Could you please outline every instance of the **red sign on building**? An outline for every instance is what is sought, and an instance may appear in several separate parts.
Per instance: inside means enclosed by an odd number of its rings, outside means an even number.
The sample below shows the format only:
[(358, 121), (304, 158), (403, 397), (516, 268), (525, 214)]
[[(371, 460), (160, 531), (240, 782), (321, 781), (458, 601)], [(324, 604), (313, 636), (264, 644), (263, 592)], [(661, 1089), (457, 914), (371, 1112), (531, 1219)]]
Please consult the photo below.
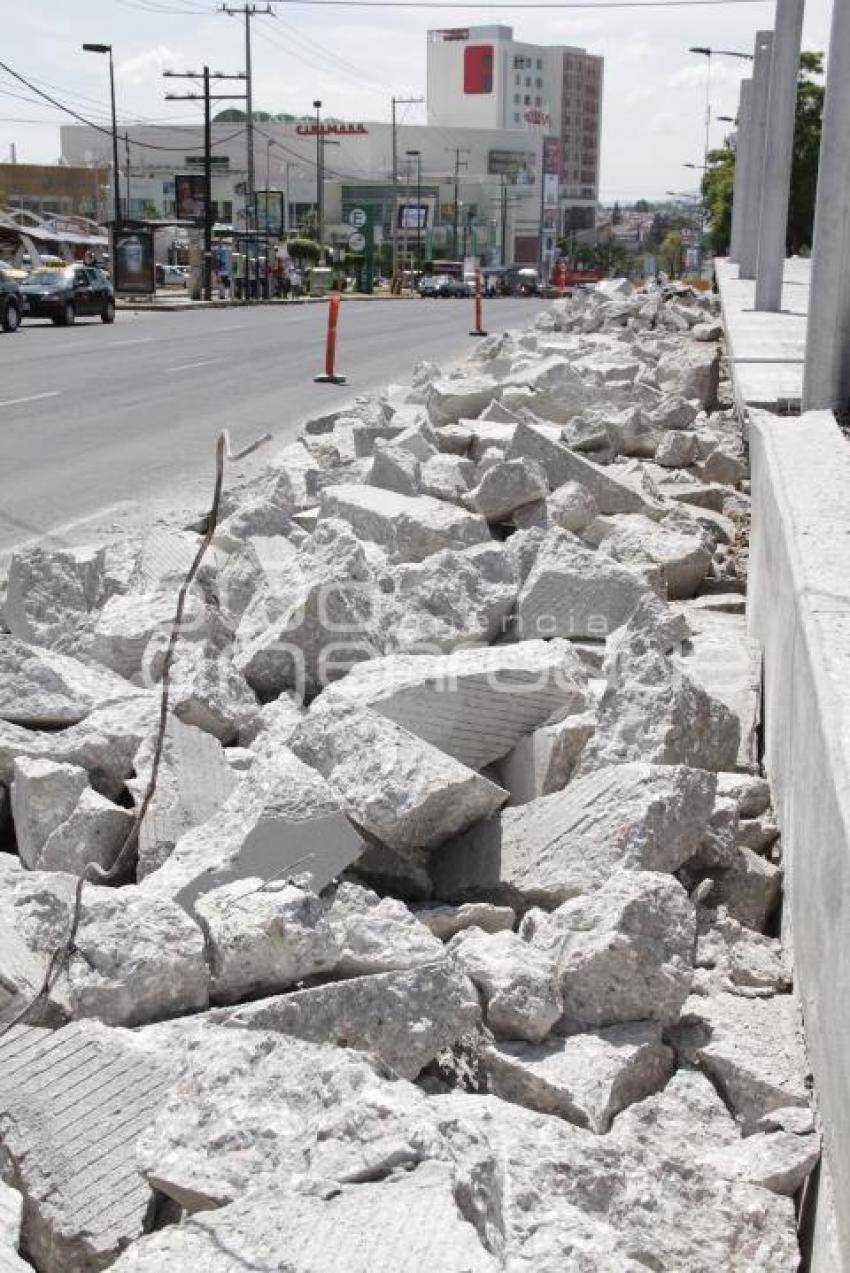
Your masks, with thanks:
[(464, 51), (464, 93), (470, 95), (491, 94), (493, 90), (494, 49), (492, 45), (468, 45)]

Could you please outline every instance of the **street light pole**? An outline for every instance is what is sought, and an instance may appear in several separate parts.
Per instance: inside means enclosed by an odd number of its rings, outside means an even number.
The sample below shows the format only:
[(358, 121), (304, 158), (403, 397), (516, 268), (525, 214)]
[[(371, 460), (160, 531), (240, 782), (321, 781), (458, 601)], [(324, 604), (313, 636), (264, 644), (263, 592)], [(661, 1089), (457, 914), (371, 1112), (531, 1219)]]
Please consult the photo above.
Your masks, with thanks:
[(416, 159), (417, 165), (417, 221), (416, 226), (417, 236), (416, 240), (417, 248), (417, 272), (421, 274), (422, 267), (421, 246), (421, 166), (422, 156), (420, 150), (407, 150), (406, 155)]
[(313, 100), (313, 106), (316, 112), (317, 140), (317, 157), (316, 161), (317, 183), (317, 240), (321, 248), (323, 233), (323, 165), (321, 119), (320, 112), (322, 104), (321, 100)]
[(112, 134), (113, 168), (113, 229), (111, 259), (113, 287), (117, 283), (115, 239), (121, 219), (120, 201), (118, 152), (118, 140), (114, 78), (113, 53), (111, 44), (85, 43), (81, 46), (84, 51), (100, 54), (108, 54), (109, 64)]

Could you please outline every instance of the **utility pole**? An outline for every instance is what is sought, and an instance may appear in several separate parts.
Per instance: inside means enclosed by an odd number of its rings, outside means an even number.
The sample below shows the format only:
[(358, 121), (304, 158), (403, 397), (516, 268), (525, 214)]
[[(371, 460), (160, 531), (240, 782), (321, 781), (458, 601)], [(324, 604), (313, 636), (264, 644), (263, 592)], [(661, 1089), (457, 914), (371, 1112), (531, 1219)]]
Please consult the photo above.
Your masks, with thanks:
[(245, 16), (245, 68), (246, 92), (245, 96), (246, 108), (246, 165), (247, 171), (246, 194), (246, 230), (255, 229), (255, 177), (251, 47), (251, 18), (258, 16), (275, 16), (270, 4), (260, 10), (255, 3), (246, 3), (240, 8), (234, 8), (222, 3), (218, 10), (232, 16)]
[(392, 100), (392, 184), (393, 188), (392, 211), (392, 279), (391, 290), (395, 291), (398, 286), (398, 157), (397, 126), (396, 106), (401, 105), (420, 104), (425, 100), (421, 97), (398, 98), (393, 95)]
[(501, 229), (500, 233), (501, 253), (501, 264), (503, 268), (508, 266), (507, 253), (507, 226), (508, 208), (507, 185), (507, 177), (503, 174), (501, 180)]
[(124, 141), (125, 145), (126, 175), (126, 218), (129, 219), (130, 215), (131, 193), (130, 149), (129, 133), (125, 131)]
[(210, 94), (210, 80), (246, 80), (245, 73), (227, 74), (218, 73), (211, 74), (208, 66), (204, 66), (201, 75), (192, 71), (182, 72), (164, 71), (164, 77), (195, 80), (202, 79), (204, 93), (166, 94), (166, 100), (203, 100), (204, 106), (204, 204), (203, 227), (203, 284), (204, 300), (212, 300), (212, 271), (211, 267), (212, 245), (212, 178), (211, 145), (211, 102), (223, 100), (245, 100), (245, 94)]
[(459, 203), (460, 171), (468, 167), (468, 162), (461, 159), (461, 155), (471, 153), (469, 148), (455, 147), (446, 147), (446, 152), (455, 154), (454, 177), (453, 240), (453, 247), (454, 259), (458, 258), (459, 230)]

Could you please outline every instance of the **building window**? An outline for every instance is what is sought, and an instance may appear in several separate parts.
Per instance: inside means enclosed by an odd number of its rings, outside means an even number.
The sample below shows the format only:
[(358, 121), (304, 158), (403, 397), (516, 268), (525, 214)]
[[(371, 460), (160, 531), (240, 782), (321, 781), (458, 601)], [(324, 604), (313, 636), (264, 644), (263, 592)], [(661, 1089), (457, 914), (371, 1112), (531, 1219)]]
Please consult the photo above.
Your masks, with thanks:
[(531, 87), (531, 77), (526, 75), (525, 80), (525, 86), (529, 88)]
[(531, 99), (529, 95), (525, 95), (524, 98), (524, 105), (529, 107), (531, 103)]
[(537, 62), (537, 67), (538, 71), (543, 69), (543, 59), (538, 57)]
[(515, 76), (515, 85), (520, 86), (522, 81), (522, 77), (518, 72)]
[(514, 116), (513, 117), (514, 123), (518, 125), (520, 122), (520, 116), (519, 112), (514, 112)]
[(541, 77), (536, 77), (535, 85), (538, 89), (542, 89), (543, 82)]
[(542, 98), (539, 96), (535, 96), (535, 106), (539, 108), (542, 106)]
[(517, 93), (518, 94), (514, 94), (514, 105), (519, 105), (521, 100), (521, 95)]

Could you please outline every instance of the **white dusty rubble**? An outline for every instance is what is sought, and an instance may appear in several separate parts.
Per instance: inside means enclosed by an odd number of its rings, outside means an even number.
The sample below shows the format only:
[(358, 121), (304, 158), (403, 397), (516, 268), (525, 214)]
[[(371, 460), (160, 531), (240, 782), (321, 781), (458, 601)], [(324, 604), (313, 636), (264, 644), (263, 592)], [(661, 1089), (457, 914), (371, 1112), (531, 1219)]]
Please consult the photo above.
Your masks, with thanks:
[[(159, 733), (165, 655), (181, 585), (201, 546), (206, 516), (77, 549), (22, 548), (11, 556), (0, 625), (0, 1226), (0, 1268), (52, 1273), (270, 1268), (300, 1273), (717, 1273), (719, 1269), (795, 1273), (801, 1191), (818, 1161), (821, 1139), (798, 1011), (783, 899), (782, 835), (759, 754), (760, 652), (747, 636), (748, 461), (723, 370), (717, 300), (680, 284), (644, 288), (615, 278), (533, 310), (527, 331), (493, 333), (457, 368), (419, 364), (408, 383), (328, 409), (256, 476), (226, 483), (214, 536), (199, 568), (168, 676), (169, 710)], [(90, 861), (109, 867), (123, 845), (124, 874), (108, 886), (78, 879)]]

